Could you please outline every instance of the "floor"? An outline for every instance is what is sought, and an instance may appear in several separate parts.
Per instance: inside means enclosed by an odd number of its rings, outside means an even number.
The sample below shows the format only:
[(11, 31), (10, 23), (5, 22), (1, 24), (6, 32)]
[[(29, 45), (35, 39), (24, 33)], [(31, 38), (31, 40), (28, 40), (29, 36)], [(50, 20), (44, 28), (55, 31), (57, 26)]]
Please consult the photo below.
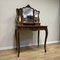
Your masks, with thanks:
[(50, 44), (52, 45), (47, 45), (47, 52), (45, 54), (43, 47), (44, 46), (40, 46), (38, 49), (38, 47), (34, 47), (24, 48), (21, 49), (20, 57), (18, 59), (17, 54), (17, 53), (15, 49), (11, 50), (13, 49), (10, 50), (0, 51), (0, 60), (60, 60), (60, 44)]

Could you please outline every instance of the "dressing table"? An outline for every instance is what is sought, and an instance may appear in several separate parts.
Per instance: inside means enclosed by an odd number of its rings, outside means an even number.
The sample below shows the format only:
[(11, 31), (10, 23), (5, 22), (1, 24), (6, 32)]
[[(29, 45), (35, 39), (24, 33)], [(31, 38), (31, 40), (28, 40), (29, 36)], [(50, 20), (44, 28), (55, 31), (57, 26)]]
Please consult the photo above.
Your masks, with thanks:
[(38, 36), (37, 40), (38, 46), (39, 48), (39, 38), (40, 30), (44, 30), (45, 31), (45, 35), (44, 48), (45, 53), (46, 51), (46, 45), (48, 33), (48, 29), (47, 26), (41, 26), (39, 17), (40, 11), (37, 10), (33, 8), (29, 5), (26, 6), (21, 8), (17, 8), (16, 11), (16, 25), (15, 32), (16, 42), (16, 46), (18, 54), (18, 58), (19, 57), (20, 51), (20, 34), (21, 36), (20, 31), (24, 29), (27, 30), (27, 29), (30, 30), (34, 31), (38, 31)]

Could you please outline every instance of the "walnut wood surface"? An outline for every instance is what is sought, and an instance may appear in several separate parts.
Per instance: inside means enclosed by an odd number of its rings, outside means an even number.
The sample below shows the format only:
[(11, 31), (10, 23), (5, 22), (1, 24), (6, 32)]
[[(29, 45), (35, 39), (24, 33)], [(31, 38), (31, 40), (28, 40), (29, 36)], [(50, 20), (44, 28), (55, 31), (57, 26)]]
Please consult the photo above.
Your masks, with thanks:
[(45, 36), (44, 47), (45, 53), (46, 51), (46, 45), (48, 33), (48, 29), (47, 26), (43, 26), (35, 25), (17, 25), (16, 28), (16, 44), (19, 44), (15, 47), (17, 47), (18, 55), (19, 58), (20, 50), (20, 34), (19, 34), (21, 30), (22, 29), (26, 29), (34, 31), (37, 30), (38, 32), (38, 48), (39, 46), (39, 33), (40, 35), (39, 31), (42, 30), (44, 30), (46, 34)]
[[(16, 36), (16, 47), (17, 47), (17, 52), (18, 52), (18, 58), (20, 53), (20, 32), (22, 29), (28, 29), (28, 30), (36, 31), (37, 30), (38, 31), (38, 38), (37, 38), (38, 40), (37, 41), (38, 42), (38, 47), (39, 47), (39, 35), (40, 35), (40, 30), (44, 30), (46, 34), (45, 36), (45, 41), (44, 41), (44, 49), (46, 53), (46, 42), (47, 42), (48, 30), (47, 26), (41, 26), (40, 19), (39, 18), (40, 11), (37, 10), (33, 8), (30, 5), (27, 5), (28, 6), (22, 7), (22, 8), (17, 8), (16, 11), (17, 14), (16, 14), (16, 29), (15, 29), (15, 36)], [(29, 19), (26, 17), (26, 18), (29, 21), (29, 23), (24, 20), (23, 12), (24, 12), (23, 9), (27, 8), (28, 7), (28, 8), (33, 10), (32, 13), (34, 14), (32, 16), (28, 16), (29, 17)], [(35, 12), (38, 12), (38, 14), (37, 17), (35, 16), (36, 13)], [(21, 21), (19, 21), (19, 16), (22, 18), (20, 19)], [(36, 19), (37, 19), (37, 22), (36, 22)], [(33, 20), (31, 21), (31, 19)], [(30, 20), (30, 21), (29, 20)], [(25, 21), (25, 22), (24, 21)], [(31, 21), (31, 22), (30, 21)]]

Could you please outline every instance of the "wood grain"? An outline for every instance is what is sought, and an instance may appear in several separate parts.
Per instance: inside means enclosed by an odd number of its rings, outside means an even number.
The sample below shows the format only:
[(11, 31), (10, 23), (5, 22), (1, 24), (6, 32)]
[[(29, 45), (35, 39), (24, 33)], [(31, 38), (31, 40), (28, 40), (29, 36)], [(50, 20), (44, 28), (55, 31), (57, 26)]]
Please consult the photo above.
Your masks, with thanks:
[(53, 44), (51, 45), (47, 45), (47, 52), (45, 54), (43, 47), (44, 46), (40, 46), (38, 49), (38, 47), (34, 47), (22, 48), (21, 51), (19, 58), (17, 56), (17, 51), (16, 53), (15, 49), (8, 50), (2, 51), (0, 51), (0, 60), (60, 60), (60, 44)]

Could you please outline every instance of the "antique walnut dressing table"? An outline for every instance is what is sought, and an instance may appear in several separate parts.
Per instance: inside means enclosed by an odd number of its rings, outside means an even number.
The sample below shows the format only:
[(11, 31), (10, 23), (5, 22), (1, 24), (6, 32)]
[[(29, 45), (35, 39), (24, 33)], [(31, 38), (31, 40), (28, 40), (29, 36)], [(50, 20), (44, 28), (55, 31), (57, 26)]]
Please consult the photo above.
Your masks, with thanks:
[(46, 51), (46, 43), (48, 34), (48, 30), (47, 26), (40, 26), (42, 25), (38, 22), (41, 21), (39, 19), (39, 15), (40, 11), (38, 11), (35, 9), (31, 7), (29, 6), (31, 5), (26, 5), (28, 6), (18, 9), (17, 7), (16, 11), (17, 15), (16, 13), (16, 27), (15, 31), (16, 41), (16, 46), (18, 54), (18, 58), (19, 57), (20, 51), (20, 32), (22, 29), (26, 29), (34, 31), (36, 31), (37, 29), (38, 33), (38, 42), (37, 40), (38, 44), (38, 48), (39, 46), (39, 36), (40, 30), (45, 30), (45, 35), (46, 33), (45, 37), (44, 46), (45, 53)]

